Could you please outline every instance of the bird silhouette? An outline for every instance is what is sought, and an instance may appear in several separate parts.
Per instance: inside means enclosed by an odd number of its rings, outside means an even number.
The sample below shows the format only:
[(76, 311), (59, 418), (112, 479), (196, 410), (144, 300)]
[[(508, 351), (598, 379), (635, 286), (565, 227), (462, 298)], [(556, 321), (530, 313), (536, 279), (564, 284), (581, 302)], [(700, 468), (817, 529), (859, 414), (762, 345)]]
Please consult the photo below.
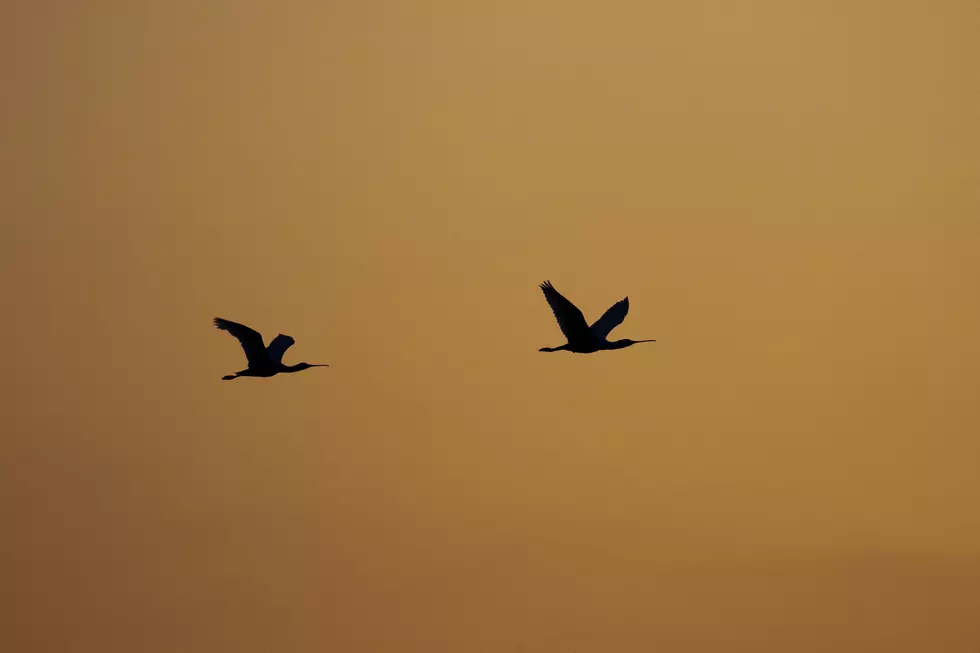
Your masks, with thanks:
[(568, 342), (564, 345), (557, 347), (544, 347), (538, 350), (544, 352), (567, 351), (578, 353), (593, 353), (598, 351), (620, 349), (642, 342), (655, 342), (655, 340), (637, 340), (623, 339), (615, 341), (607, 341), (608, 334), (624, 321), (629, 309), (628, 297), (614, 304), (592, 325), (588, 325), (581, 310), (557, 291), (549, 281), (545, 281), (540, 287), (554, 314), (560, 328)]
[(294, 339), (288, 335), (278, 334), (266, 348), (260, 333), (244, 325), (228, 320), (216, 317), (213, 322), (217, 328), (228, 332), (239, 341), (248, 361), (248, 367), (234, 374), (222, 376), (222, 380), (230, 380), (240, 377), (250, 376), (255, 377), (270, 377), (280, 373), (288, 373), (301, 371), (314, 367), (324, 367), (329, 366), (324, 364), (311, 364), (304, 362), (293, 365), (283, 365), (282, 360), (285, 351), (295, 343)]

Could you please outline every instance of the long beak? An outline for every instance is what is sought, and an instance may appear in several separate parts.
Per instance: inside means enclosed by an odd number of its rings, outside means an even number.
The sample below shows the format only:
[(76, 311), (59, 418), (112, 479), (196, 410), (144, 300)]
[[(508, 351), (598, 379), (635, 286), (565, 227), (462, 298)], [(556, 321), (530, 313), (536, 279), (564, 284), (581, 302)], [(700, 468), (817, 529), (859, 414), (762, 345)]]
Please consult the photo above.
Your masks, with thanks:
[(310, 367), (327, 367), (330, 365), (326, 364), (310, 364)]
[(652, 339), (648, 340), (638, 340), (634, 341), (635, 343), (650, 342), (656, 342), (656, 340), (655, 339)]

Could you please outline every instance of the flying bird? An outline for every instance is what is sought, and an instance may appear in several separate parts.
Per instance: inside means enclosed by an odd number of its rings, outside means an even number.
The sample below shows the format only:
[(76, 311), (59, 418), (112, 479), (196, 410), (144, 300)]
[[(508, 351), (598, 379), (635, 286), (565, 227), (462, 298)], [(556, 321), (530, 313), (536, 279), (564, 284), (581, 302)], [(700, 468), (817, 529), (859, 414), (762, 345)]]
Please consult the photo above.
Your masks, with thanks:
[(260, 333), (244, 325), (228, 320), (216, 317), (213, 322), (217, 328), (228, 332), (239, 341), (248, 361), (248, 367), (234, 374), (223, 376), (221, 380), (230, 380), (240, 377), (250, 376), (255, 377), (271, 377), (280, 373), (288, 373), (301, 371), (314, 367), (324, 367), (329, 366), (324, 364), (312, 364), (303, 362), (293, 365), (286, 365), (282, 363), (282, 358), (287, 349), (295, 343), (294, 339), (288, 335), (278, 334), (266, 348)]
[(539, 285), (554, 314), (560, 328), (568, 342), (564, 345), (557, 347), (544, 347), (538, 350), (544, 352), (567, 351), (578, 353), (593, 353), (597, 351), (619, 349), (643, 342), (655, 342), (655, 340), (637, 340), (623, 339), (615, 341), (607, 341), (608, 334), (624, 321), (629, 309), (628, 296), (614, 304), (597, 320), (592, 325), (588, 325), (581, 310), (556, 290), (548, 280)]

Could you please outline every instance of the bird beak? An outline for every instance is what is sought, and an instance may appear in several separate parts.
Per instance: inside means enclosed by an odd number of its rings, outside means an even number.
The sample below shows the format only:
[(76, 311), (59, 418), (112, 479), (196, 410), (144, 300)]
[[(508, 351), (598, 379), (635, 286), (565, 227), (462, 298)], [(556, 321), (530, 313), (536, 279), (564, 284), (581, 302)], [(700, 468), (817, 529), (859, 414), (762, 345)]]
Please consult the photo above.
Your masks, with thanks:
[(633, 341), (637, 343), (648, 342), (656, 342), (656, 340), (655, 339), (651, 339), (649, 340), (643, 340)]

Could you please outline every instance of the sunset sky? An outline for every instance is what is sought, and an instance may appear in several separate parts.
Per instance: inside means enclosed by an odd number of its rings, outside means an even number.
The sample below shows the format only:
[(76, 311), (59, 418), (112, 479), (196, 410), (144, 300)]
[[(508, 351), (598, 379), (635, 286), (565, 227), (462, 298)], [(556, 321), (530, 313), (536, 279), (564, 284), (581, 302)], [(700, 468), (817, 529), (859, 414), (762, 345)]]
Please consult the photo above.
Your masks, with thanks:
[[(922, 652), (977, 653), (980, 635), (980, 3), (786, 0), (574, 1), (37, 0), (0, 9), (0, 283), (6, 366), (0, 396), (0, 650), (12, 653), (510, 653)], [(564, 341), (538, 286), (547, 278), (591, 319), (628, 294), (632, 312), (612, 336), (659, 342), (589, 356), (536, 351)], [(268, 379), (219, 380), (245, 366), (239, 344), (210, 323), (216, 315), (297, 339), (285, 359), (332, 366)]]

